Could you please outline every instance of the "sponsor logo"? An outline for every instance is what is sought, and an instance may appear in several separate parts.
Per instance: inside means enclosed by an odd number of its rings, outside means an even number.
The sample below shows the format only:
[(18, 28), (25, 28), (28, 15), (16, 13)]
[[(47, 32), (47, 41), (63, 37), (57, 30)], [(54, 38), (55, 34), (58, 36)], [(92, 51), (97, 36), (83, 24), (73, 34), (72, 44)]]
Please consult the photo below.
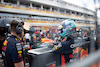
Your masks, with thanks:
[(6, 39), (3, 44), (5, 45), (3, 46), (6, 46), (8, 41)]
[(16, 47), (18, 51), (22, 50), (22, 48), (21, 43), (17, 43), (16, 46)]
[(56, 67), (56, 64), (52, 64), (54, 65), (47, 66), (50, 67)]
[(77, 58), (79, 54), (76, 54), (75, 57), (72, 53), (71, 55), (70, 53), (69, 58)]
[(88, 56), (88, 47), (86, 50), (84, 49), (81, 50), (80, 55), (81, 53), (80, 57), (81, 61), (84, 57)]
[(18, 41), (18, 39), (16, 38), (14, 39)]
[(54, 61), (45, 65), (47, 67), (56, 67), (56, 61)]
[(89, 42), (84, 42), (86, 43), (81, 42), (80, 43), (72, 44), (69, 46), (72, 48), (78, 47), (84, 45), (82, 44), (91, 43)]
[(4, 46), (3, 45), (2, 50), (6, 51), (6, 48), (8, 47)]
[(73, 48), (73, 54), (78, 53), (79, 53), (79, 50), (80, 52), (82, 48), (78, 47), (74, 50)]
[(22, 57), (22, 54), (20, 54), (19, 53), (18, 58)]
[(18, 51), (19, 54), (23, 53), (21, 52), (23, 51)]

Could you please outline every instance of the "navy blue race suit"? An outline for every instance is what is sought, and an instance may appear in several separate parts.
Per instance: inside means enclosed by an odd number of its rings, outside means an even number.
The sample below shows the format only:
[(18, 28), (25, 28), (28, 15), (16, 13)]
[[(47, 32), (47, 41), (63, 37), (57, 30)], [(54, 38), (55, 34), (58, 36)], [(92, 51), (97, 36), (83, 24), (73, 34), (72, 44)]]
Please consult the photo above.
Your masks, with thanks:
[(14, 63), (18, 63), (19, 62), (24, 61), (23, 49), (19, 39), (15, 36), (13, 35), (9, 36), (11, 37), (7, 37), (3, 44), (2, 48), (2, 52), (4, 61), (5, 67), (15, 67), (14, 64)]
[(66, 41), (64, 41), (60, 43), (56, 46), (53, 48), (53, 53), (58, 54), (62, 55), (61, 56), (61, 65), (66, 67), (66, 63), (69, 62), (70, 58), (69, 59), (70, 54), (74, 53), (73, 52), (71, 47), (69, 46), (72, 44), (74, 44), (74, 39), (69, 39)]

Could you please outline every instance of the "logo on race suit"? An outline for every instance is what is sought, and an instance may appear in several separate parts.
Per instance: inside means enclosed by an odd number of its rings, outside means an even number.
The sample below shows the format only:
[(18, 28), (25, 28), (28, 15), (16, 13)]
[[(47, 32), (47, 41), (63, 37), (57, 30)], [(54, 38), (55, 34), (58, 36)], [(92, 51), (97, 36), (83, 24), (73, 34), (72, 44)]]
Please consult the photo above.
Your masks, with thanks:
[(22, 57), (22, 53), (21, 49), (22, 51), (22, 47), (21, 43), (17, 43), (16, 46), (16, 47), (18, 51), (18, 58)]
[(48, 67), (56, 67), (56, 61), (49, 63), (44, 66)]
[(21, 43), (17, 43), (16, 46), (16, 47), (18, 51), (22, 50), (22, 48)]
[(6, 39), (3, 44), (5, 45), (3, 46), (6, 46), (8, 42)]
[(20, 54), (19, 53), (18, 58), (22, 57), (22, 54)]
[(75, 54), (77, 55), (70, 54), (69, 57), (70, 58), (78, 58), (79, 57), (79, 53)]
[(83, 43), (78, 43), (76, 44), (71, 44), (70, 47), (73, 48), (78, 47), (83, 45)]
[(86, 43), (80, 42), (79, 43), (73, 44), (70, 45), (71, 48), (73, 48), (81, 46), (84, 44), (91, 43), (89, 42), (84, 42)]
[(56, 64), (51, 64), (53, 65), (47, 66), (50, 67), (56, 67)]
[(16, 41), (18, 41), (18, 38), (15, 38)]
[(23, 53), (21, 52), (23, 51), (18, 51), (19, 54)]
[(81, 61), (84, 57), (88, 56), (88, 47), (85, 51), (85, 49), (82, 49), (80, 53), (81, 53), (80, 57)]
[(23, 46), (23, 42), (21, 42), (22, 47)]
[(18, 58), (22, 57), (22, 51), (18, 51), (19, 55), (18, 54)]
[(4, 46), (2, 48), (3, 51), (6, 51), (6, 48), (8, 47)]
[(79, 53), (79, 50), (80, 52), (82, 48), (78, 47), (74, 50), (73, 48), (73, 54), (78, 53)]

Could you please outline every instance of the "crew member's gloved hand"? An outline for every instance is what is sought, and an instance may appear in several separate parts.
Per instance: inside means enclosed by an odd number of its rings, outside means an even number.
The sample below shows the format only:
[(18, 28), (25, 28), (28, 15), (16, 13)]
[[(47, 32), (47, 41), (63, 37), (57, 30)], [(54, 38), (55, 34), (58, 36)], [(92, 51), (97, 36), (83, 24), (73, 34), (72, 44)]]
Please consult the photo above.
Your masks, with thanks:
[(57, 45), (59, 44), (56, 42), (54, 43), (52, 44), (54, 45), (49, 45), (48, 48), (52, 48)]
[(54, 46), (52, 49), (52, 51), (56, 51), (58, 49), (62, 47), (61, 41), (59, 44), (55, 45)]

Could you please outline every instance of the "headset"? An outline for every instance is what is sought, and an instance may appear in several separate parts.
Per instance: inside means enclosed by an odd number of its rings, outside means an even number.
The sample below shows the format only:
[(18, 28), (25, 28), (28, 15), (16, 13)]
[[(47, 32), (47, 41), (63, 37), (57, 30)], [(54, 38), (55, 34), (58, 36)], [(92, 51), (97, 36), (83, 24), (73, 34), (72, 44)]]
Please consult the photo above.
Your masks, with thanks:
[(18, 25), (16, 27), (16, 34), (21, 35), (22, 33), (23, 28), (22, 27), (18, 27), (24, 25), (20, 22), (18, 22)]

